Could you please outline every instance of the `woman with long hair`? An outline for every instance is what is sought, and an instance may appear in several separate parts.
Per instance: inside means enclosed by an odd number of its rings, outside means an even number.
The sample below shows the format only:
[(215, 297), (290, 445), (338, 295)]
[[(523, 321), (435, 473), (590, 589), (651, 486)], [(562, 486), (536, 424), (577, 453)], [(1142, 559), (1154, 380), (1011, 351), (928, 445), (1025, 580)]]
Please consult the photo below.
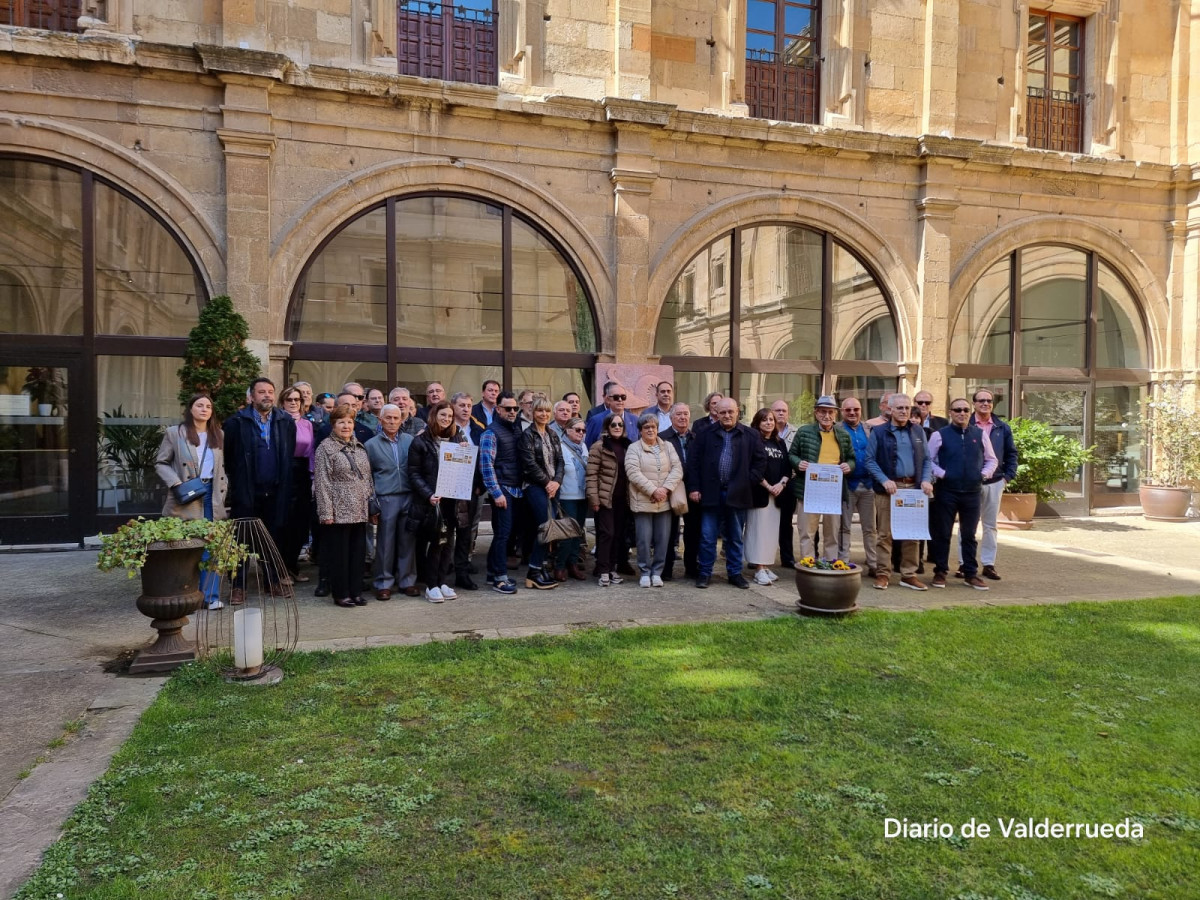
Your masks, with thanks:
[(314, 431), (312, 422), (303, 416), (304, 393), (299, 386), (302, 382), (284, 389), (280, 396), (280, 404), (283, 410), (293, 417), (296, 427), (296, 443), (290, 475), (292, 482), (292, 498), (279, 549), (289, 576), (294, 582), (306, 582), (310, 577), (299, 574), (299, 555), (308, 538), (312, 506), (312, 477), (314, 448)]
[(437, 487), (441, 442), (467, 443), (467, 439), (455, 423), (453, 406), (443, 400), (433, 404), (428, 411), (425, 430), (413, 440), (408, 457), (409, 480), (413, 496), (410, 514), (426, 524), (420, 533), (416, 552), (419, 576), (426, 586), (426, 599), (432, 603), (440, 603), (447, 599), (455, 599), (458, 595), (448, 584), (453, 568), (454, 545), (459, 502), (466, 506), (466, 501), (437, 496)]
[(532, 531), (531, 551), (525, 583), (527, 588), (550, 589), (558, 586), (558, 580), (543, 568), (548, 547), (537, 539), (537, 528), (550, 517), (550, 502), (556, 498), (564, 476), (564, 457), (559, 437), (549, 426), (552, 415), (552, 403), (543, 395), (534, 395), (531, 404), (532, 422), (519, 438), (518, 445), (523, 478), (525, 482), (524, 495), (528, 511), (527, 527)]
[[(223, 432), (219, 424), (210, 426), (214, 410), (210, 395), (200, 393), (192, 396), (187, 404), (180, 424), (166, 430), (156, 458), (156, 473), (168, 489), (162, 515), (188, 519), (221, 520), (227, 518), (225, 495), (227, 484), (223, 456)], [(220, 609), (223, 605), (219, 598), (220, 578), (202, 568), (199, 583), (207, 609)], [(202, 495), (182, 505), (175, 496), (173, 487), (198, 476), (202, 481), (205, 490)]]
[(367, 599), (362, 595), (366, 550), (366, 526), (370, 516), (369, 505), (373, 490), (370, 462), (364, 447), (354, 435), (355, 410), (348, 404), (343, 404), (330, 413), (331, 433), (318, 447), (314, 459), (314, 489), (319, 521), (324, 528), (322, 557), (327, 559), (329, 581), (335, 605), (345, 608), (366, 605)]
[[(558, 493), (563, 511), (580, 525), (581, 532), (585, 524), (587, 513), (586, 475), (589, 453), (584, 441), (586, 423), (576, 415), (564, 424), (561, 444), (564, 462), (563, 481)], [(587, 579), (579, 558), (583, 538), (574, 538), (559, 542), (556, 556), (555, 579), (564, 582), (568, 575), (578, 580)]]
[(673, 446), (658, 438), (658, 416), (656, 411), (643, 412), (638, 420), (639, 439), (630, 444), (625, 456), (624, 467), (629, 484), (628, 493), (629, 508), (634, 516), (638, 564), (641, 575), (639, 585), (644, 588), (664, 586), (662, 577), (671, 531), (671, 492), (683, 476), (682, 464)]
[(777, 504), (793, 474), (787, 448), (778, 436), (775, 419), (770, 409), (762, 408), (754, 415), (750, 427), (756, 438), (762, 441), (767, 463), (762, 479), (752, 486), (753, 508), (749, 510), (744, 543), (746, 563), (756, 567), (755, 582), (761, 585), (769, 585), (779, 578), (769, 567), (774, 564), (779, 545), (780, 508)]
[(601, 425), (601, 436), (589, 449), (586, 477), (588, 503), (593, 513), (596, 529), (596, 571), (599, 585), (603, 587), (623, 582), (616, 569), (620, 538), (625, 530), (628, 510), (627, 489), (628, 480), (625, 471), (625, 455), (630, 443), (624, 432), (623, 414), (607, 413)]

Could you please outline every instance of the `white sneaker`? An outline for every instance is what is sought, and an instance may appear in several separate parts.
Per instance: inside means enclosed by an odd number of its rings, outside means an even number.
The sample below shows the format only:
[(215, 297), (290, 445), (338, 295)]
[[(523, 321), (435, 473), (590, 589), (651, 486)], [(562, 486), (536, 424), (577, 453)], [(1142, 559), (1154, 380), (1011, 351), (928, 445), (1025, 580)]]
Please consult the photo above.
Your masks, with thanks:
[(765, 570), (768, 578), (770, 582), (775, 583), (778, 579), (778, 575), (771, 570)]
[(642, 588), (649, 588), (651, 585), (651, 578), (647, 575), (640, 576), (639, 585)]
[(425, 593), (426, 599), (431, 603), (443, 603), (445, 599), (440, 589), (436, 587), (428, 588)]
[(616, 572), (611, 572), (609, 576), (610, 583), (615, 585), (623, 583), (623, 578)]
[(663, 579), (657, 575), (652, 576), (650, 581), (652, 587), (663, 587), (664, 585)]
[(759, 585), (768, 586), (771, 584), (771, 580), (766, 570), (758, 569), (754, 577), (754, 581)]
[(210, 602), (206, 602), (205, 607), (208, 610), (213, 610), (213, 611), (222, 609), (226, 605), (218, 599)]
[(446, 584), (442, 584), (440, 587), (440, 592), (443, 598), (447, 600), (456, 599), (458, 594)]
[(598, 585), (602, 587), (606, 587), (610, 585), (610, 575), (607, 573), (601, 573), (598, 578)]

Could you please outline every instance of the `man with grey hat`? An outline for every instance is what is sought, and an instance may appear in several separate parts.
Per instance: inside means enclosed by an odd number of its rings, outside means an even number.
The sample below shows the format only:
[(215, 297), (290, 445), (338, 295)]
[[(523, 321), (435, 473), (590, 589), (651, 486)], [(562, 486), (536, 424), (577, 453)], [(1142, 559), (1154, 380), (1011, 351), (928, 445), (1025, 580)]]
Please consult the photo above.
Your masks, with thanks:
[[(803, 474), (811, 464), (839, 465), (845, 476), (855, 469), (855, 455), (850, 437), (844, 430), (834, 428), (838, 405), (832, 396), (824, 395), (817, 400), (814, 412), (814, 422), (798, 428), (790, 448), (790, 460), (793, 468)], [(816, 557), (817, 528), (822, 530), (822, 559), (837, 560), (840, 522), (840, 514), (808, 514), (802, 510), (798, 516), (801, 557)], [(806, 479), (802, 476), (792, 479), (793, 490), (798, 502), (802, 506)], [(846, 482), (843, 478), (843, 505), (847, 497)]]

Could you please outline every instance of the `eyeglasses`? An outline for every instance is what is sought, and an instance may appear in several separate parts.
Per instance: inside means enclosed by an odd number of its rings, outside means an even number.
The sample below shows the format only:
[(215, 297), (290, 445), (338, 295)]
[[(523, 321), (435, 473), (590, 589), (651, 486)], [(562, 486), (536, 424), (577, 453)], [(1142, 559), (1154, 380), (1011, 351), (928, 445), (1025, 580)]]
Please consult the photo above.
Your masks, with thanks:
[(956, 408), (952, 408), (951, 411), (953, 413), (970, 413), (970, 407), (958, 407)]
[(577, 426), (570, 429), (573, 432), (582, 433), (586, 433), (586, 428), (582, 426)]
[(518, 410), (518, 406), (514, 405), (508, 406), (502, 405), (498, 407), (498, 409), (505, 412), (513, 412)]
[(979, 404), (993, 404), (993, 400), (986, 398), (980, 398), (982, 399), (977, 399), (972, 402)]
[(609, 426), (609, 430), (624, 430), (623, 425), (619, 423), (613, 423)]
[(914, 402), (918, 405), (931, 405), (932, 400), (926, 400), (924, 401), (918, 400)]
[(853, 412), (854, 413), (861, 412), (861, 407), (844, 407), (842, 411), (845, 413), (849, 413)]
[(894, 411), (901, 412), (905, 412), (909, 411), (912, 407), (906, 405), (900, 406), (893, 405), (891, 408)]
[(610, 395), (608, 399), (615, 401), (625, 401), (628, 397), (624, 394), (613, 394), (615, 395)]

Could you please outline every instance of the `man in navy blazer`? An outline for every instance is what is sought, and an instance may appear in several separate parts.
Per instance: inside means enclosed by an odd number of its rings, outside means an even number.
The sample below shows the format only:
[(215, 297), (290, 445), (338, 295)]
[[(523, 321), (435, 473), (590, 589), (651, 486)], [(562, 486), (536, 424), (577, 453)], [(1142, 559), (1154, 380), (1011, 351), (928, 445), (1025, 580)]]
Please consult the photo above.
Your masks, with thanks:
[(762, 480), (766, 465), (766, 456), (761, 439), (748, 427), (738, 422), (738, 403), (731, 398), (723, 398), (717, 404), (717, 425), (705, 429), (694, 437), (689, 453), (685, 476), (689, 499), (701, 506), (701, 533), (696, 584), (698, 588), (708, 588), (716, 558), (716, 545), (718, 534), (722, 536), (729, 583), (744, 590), (750, 586), (743, 576), (743, 533), (748, 509), (753, 506), (752, 486)]

